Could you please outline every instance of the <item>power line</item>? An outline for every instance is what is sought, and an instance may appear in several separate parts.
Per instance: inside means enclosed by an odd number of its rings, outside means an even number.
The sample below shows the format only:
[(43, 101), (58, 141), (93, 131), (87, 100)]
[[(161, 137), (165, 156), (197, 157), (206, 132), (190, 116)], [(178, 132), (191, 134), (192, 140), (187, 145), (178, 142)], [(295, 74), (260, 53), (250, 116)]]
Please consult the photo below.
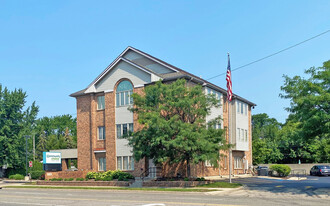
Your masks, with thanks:
[[(326, 31), (321, 33), (317, 35), (303, 41), (286, 48), (274, 53), (259, 59), (251, 62), (247, 64), (241, 66), (231, 70), (234, 71), (235, 71), (248, 66), (255, 63), (259, 62), (263, 60), (271, 57), (278, 54), (283, 52), (300, 45), (309, 41), (325, 34), (329, 32), (330, 32), (330, 30), (328, 30)], [(207, 79), (205, 80), (210, 80), (215, 78), (226, 74), (226, 72), (220, 74)]]

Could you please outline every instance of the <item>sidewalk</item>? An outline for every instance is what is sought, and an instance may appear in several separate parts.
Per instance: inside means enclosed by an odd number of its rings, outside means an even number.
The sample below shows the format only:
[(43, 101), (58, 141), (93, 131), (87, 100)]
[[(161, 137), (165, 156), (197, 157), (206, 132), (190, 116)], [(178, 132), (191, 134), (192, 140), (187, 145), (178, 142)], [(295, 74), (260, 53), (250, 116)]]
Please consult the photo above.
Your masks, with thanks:
[[(224, 180), (229, 179), (229, 175), (223, 175), (221, 176), (211, 176), (203, 177), (207, 180)], [(244, 178), (255, 177), (251, 175), (253, 174), (242, 174), (240, 175), (232, 175), (232, 179), (243, 178)]]

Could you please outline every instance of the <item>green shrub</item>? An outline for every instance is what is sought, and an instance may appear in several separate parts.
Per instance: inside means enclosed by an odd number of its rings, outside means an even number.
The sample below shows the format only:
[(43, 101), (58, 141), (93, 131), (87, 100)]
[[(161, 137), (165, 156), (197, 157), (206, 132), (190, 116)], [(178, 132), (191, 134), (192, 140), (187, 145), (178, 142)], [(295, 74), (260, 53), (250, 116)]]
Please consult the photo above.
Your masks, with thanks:
[(184, 181), (189, 181), (189, 179), (190, 178), (186, 177), (185, 176)]
[(54, 178), (50, 179), (50, 181), (62, 181), (64, 179), (60, 178)]
[(32, 180), (33, 179), (42, 179), (45, 177), (43, 176), (45, 173), (45, 171), (41, 170), (35, 170), (37, 171), (32, 171), (30, 172)]
[(116, 179), (119, 181), (126, 181), (130, 179), (134, 179), (134, 176), (129, 173), (124, 172), (117, 170), (113, 171), (99, 172), (91, 172), (87, 173), (86, 178), (87, 179), (95, 179), (95, 181), (111, 181), (115, 179)]
[(73, 181), (75, 179), (73, 178), (65, 178), (64, 181)]
[(272, 165), (270, 166), (270, 170), (276, 171), (277, 174), (281, 177), (285, 177), (289, 175), (291, 171), (291, 168), (289, 166), (285, 165), (278, 164), (276, 165)]
[(86, 176), (86, 179), (95, 179), (97, 174), (97, 172), (88, 172)]
[(23, 180), (24, 178), (24, 176), (20, 174), (14, 174), (16, 175), (11, 175), (10, 174), (9, 179), (19, 180)]
[(5, 176), (9, 178), (11, 175), (20, 174), (24, 176), (26, 175), (26, 170), (24, 169), (20, 169), (14, 168), (16, 169), (12, 168), (8, 168), (5, 173), (7, 175)]
[(198, 178), (200, 177), (196, 178), (195, 182), (196, 181), (205, 181), (205, 178), (203, 177)]
[(84, 181), (86, 179), (82, 178), (76, 178), (76, 181)]

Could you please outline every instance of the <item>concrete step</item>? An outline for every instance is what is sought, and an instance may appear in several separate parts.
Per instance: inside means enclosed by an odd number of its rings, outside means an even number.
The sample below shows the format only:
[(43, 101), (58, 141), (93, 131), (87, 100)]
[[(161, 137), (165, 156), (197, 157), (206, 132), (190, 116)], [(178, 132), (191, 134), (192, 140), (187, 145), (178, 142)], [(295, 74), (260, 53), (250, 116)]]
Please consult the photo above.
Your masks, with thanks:
[(141, 180), (135, 180), (135, 182), (134, 182), (128, 187), (133, 188), (142, 188), (143, 185), (143, 181)]

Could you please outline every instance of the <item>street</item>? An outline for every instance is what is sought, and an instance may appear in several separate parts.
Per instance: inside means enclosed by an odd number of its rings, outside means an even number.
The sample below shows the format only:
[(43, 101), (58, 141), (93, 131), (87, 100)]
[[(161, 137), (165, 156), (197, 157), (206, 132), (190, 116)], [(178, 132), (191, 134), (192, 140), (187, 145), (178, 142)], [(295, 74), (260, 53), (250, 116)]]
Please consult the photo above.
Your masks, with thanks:
[(164, 192), (142, 191), (126, 191), (104, 190), (83, 190), (61, 189), (29, 189), (3, 188), (0, 192), (0, 205), (16, 206), (20, 205), (39, 205), (43, 206), (56, 205), (100, 205), (123, 206), (133, 205), (136, 206), (162, 206), (189, 205), (193, 206), (200, 205), (220, 206), (227, 205), (254, 205), (258, 206), (269, 205), (329, 205), (330, 195), (330, 177), (309, 177), (308, 180), (302, 181), (277, 180), (257, 178), (250, 178), (234, 179), (233, 182), (242, 182), (246, 186), (242, 189), (231, 191), (218, 191), (201, 193), (195, 192)]

